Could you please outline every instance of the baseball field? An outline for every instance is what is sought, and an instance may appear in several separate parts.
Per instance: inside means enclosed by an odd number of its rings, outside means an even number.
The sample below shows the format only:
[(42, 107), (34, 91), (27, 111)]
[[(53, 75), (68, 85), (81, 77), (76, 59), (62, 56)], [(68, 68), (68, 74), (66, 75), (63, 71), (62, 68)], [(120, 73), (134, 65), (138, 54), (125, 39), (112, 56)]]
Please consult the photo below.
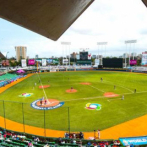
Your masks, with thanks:
[[(66, 131), (70, 128), (71, 131), (85, 131), (89, 132), (98, 129), (103, 130), (122, 123), (147, 114), (147, 75), (134, 73), (120, 72), (94, 71), (84, 72), (67, 72), (45, 73), (35, 74), (19, 83), (11, 87), (2, 93), (0, 95), (0, 116), (4, 117), (10, 120), (28, 125), (42, 128), (46, 128), (56, 130), (62, 130)], [(55, 109), (49, 110), (39, 110), (32, 107), (31, 104), (35, 101), (43, 97), (47, 97), (50, 101), (50, 99), (65, 103), (60, 107)], [(49, 85), (43, 89), (38, 87), (42, 85)], [(75, 92), (72, 91), (74, 88)]]

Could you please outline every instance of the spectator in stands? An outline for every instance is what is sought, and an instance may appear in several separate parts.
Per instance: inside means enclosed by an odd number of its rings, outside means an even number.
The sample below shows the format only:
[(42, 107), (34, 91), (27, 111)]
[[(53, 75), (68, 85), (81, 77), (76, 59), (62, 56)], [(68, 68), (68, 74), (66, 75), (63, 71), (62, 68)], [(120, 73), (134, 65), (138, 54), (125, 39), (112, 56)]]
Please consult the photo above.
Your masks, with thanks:
[(65, 138), (69, 138), (69, 135), (66, 131), (65, 136)]
[(61, 140), (61, 144), (65, 144), (65, 140), (63, 140), (62, 142)]
[(73, 140), (73, 144), (76, 144), (76, 140)]
[(33, 143), (31, 142), (29, 142), (28, 145), (28, 147), (33, 147)]
[(91, 142), (88, 142), (87, 145), (87, 147), (90, 147), (91, 146)]
[(76, 135), (77, 134), (73, 133), (73, 138), (76, 139)]
[(134, 147), (134, 145), (132, 144), (130, 144), (130, 147)]
[(120, 142), (118, 140), (114, 140), (113, 143), (115, 145), (120, 145)]
[(34, 140), (35, 142), (39, 142), (40, 141), (38, 137), (35, 137)]
[(79, 135), (80, 139), (83, 139), (84, 137), (83, 133), (81, 131)]
[(94, 147), (97, 147), (97, 143), (95, 141), (93, 144)]
[(0, 134), (0, 140), (4, 140), (4, 138), (2, 134)]
[(6, 139), (6, 133), (3, 135), (4, 139), (5, 141)]
[(49, 147), (49, 145), (47, 144), (43, 147)]
[(62, 140), (60, 136), (58, 139), (58, 144), (61, 144)]

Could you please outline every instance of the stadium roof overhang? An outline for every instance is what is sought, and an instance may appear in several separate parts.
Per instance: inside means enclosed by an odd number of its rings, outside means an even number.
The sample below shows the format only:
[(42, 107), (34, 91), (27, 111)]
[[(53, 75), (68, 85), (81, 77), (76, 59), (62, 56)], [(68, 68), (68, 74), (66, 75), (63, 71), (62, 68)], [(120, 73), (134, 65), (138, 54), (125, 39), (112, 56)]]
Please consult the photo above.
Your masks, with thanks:
[(19, 25), (30, 30), (42, 35), (53, 40), (57, 40), (72, 24), (86, 9), (94, 0), (0, 0), (0, 17)]
[(147, 8), (147, 0), (142, 0), (142, 1), (146, 6)]

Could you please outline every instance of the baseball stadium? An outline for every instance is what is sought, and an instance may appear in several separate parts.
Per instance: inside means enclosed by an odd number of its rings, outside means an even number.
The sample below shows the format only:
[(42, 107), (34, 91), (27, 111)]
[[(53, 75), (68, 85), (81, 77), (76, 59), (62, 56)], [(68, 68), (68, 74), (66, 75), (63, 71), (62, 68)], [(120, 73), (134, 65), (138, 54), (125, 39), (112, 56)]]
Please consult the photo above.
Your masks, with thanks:
[[(30, 60), (21, 59), (21, 66), (19, 69), (15, 68), (10, 68), (7, 58), (2, 61), (2, 65), (0, 69), (0, 147), (58, 147), (63, 146), (68, 147), (73, 146), (98, 147), (111, 146), (115, 147), (122, 146), (147, 146), (147, 129), (146, 125), (147, 115), (147, 56), (147, 52), (143, 52), (141, 62), (142, 66), (137, 66), (138, 61), (135, 57), (115, 58), (108, 58), (100, 56), (95, 60), (95, 65), (92, 66), (91, 56), (88, 51), (83, 50), (79, 52), (75, 65), (70, 65), (71, 59), (63, 59), (63, 65), (46, 66), (53, 62), (61, 62), (53, 59), (28, 59)], [(67, 5), (62, 5), (60, 0), (54, 0), (55, 2), (45, 0), (33, 2), (24, 0), (14, 0), (12, 4), (8, 1), (0, 0), (0, 17), (44, 36), (55, 41), (69, 28), (69, 26), (95, 1), (91, 0), (80, 1), (64, 0)], [(136, 40), (127, 40), (124, 44), (136, 43)], [(99, 47), (107, 44), (107, 42), (98, 42)], [(32, 9), (35, 10), (41, 6), (43, 6), (34, 13), (30, 13)], [(62, 42), (61, 45), (70, 45), (70, 42)], [(147, 0), (141, 0), (146, 6)], [(0, 51), (0, 58), (4, 55)], [(60, 18), (65, 19), (63, 24)], [(131, 67), (126, 67), (127, 63)], [(66, 13), (62, 10), (66, 9)], [(38, 19), (42, 16), (42, 20)], [(48, 27), (45, 23), (49, 23)], [(55, 9), (52, 9), (53, 4)], [(74, 17), (67, 17), (72, 15)], [(44, 15), (48, 13), (50, 15)]]

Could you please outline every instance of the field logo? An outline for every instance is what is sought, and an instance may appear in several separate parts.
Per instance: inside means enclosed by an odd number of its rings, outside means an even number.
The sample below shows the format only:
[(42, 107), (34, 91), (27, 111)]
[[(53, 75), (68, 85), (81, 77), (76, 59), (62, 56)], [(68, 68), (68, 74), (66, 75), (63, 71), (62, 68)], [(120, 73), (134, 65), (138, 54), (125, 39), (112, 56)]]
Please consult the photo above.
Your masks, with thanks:
[(41, 99), (37, 99), (39, 100), (35, 100), (35, 101), (31, 103), (31, 107), (35, 109), (42, 110), (50, 110), (58, 108), (64, 105), (64, 102), (61, 102), (57, 100), (53, 99), (47, 99), (43, 100)]
[(33, 95), (33, 93), (22, 93), (22, 94), (18, 96), (20, 97), (29, 97)]
[(99, 104), (91, 103), (87, 103), (86, 105), (86, 109), (93, 110), (101, 110), (101, 105)]

